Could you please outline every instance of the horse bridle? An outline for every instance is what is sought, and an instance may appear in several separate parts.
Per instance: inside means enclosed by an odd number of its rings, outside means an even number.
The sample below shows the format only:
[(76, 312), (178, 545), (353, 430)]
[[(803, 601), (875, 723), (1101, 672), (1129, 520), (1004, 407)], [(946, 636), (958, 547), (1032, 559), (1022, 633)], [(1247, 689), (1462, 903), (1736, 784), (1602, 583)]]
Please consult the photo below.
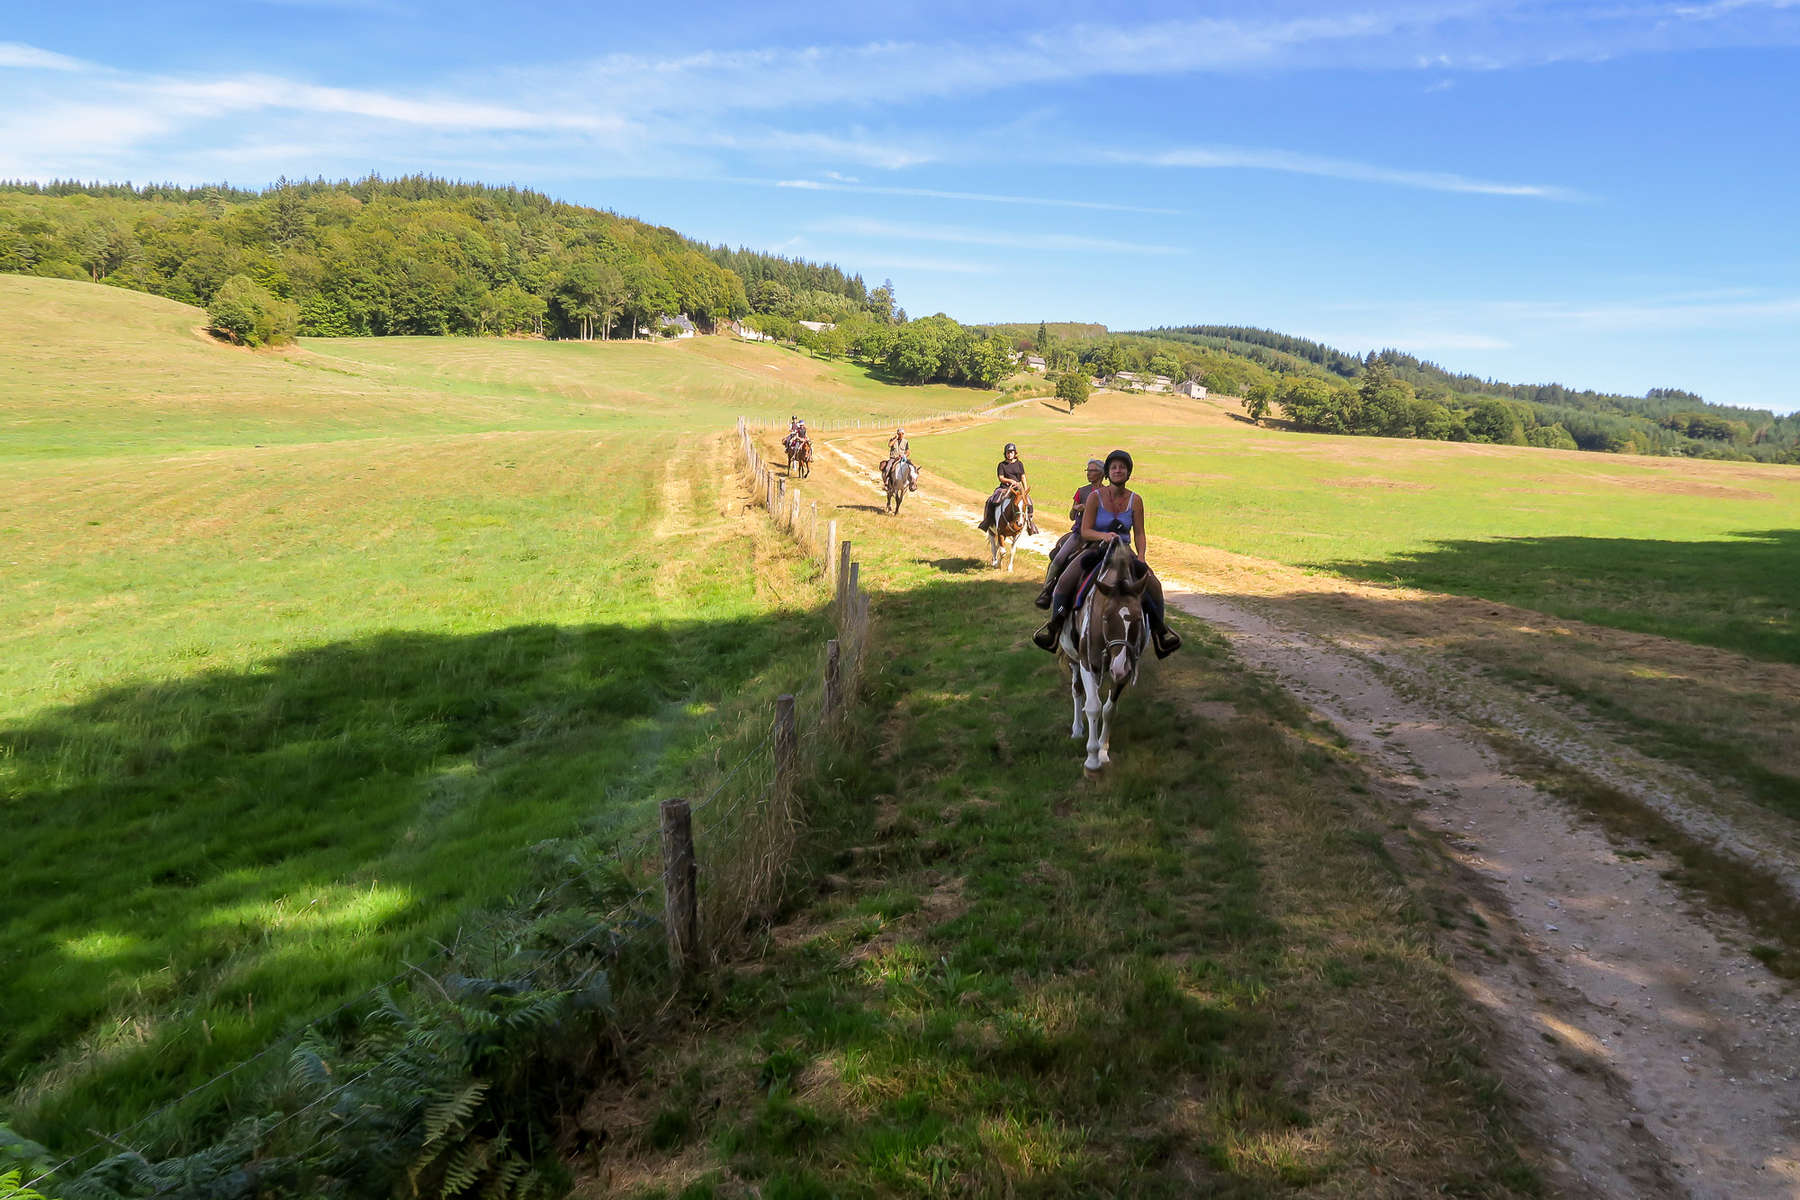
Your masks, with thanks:
[[(1109, 639), (1104, 642), (1105, 658), (1110, 659), (1112, 651), (1115, 647), (1125, 648), (1131, 645), (1131, 635), (1129, 621), (1127, 621), (1127, 635), (1118, 639)], [(1116, 538), (1108, 543), (1101, 560), (1095, 570), (1094, 577), (1097, 581), (1099, 575), (1105, 570), (1114, 552), (1122, 543)]]

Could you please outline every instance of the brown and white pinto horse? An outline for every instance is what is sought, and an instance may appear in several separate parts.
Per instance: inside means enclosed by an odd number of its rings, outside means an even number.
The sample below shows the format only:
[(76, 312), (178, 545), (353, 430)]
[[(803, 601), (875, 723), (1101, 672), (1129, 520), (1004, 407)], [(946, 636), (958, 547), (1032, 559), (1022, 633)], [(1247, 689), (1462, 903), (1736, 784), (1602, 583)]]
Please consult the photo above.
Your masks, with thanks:
[(1098, 771), (1109, 764), (1110, 722), (1118, 699), (1136, 678), (1140, 662), (1150, 639), (1141, 598), (1149, 577), (1147, 570), (1133, 570), (1136, 558), (1117, 540), (1108, 545), (1084, 604), (1063, 624), (1057, 650), (1070, 671), (1074, 715), (1070, 737), (1076, 739), (1086, 738), (1086, 771)]
[(991, 555), (991, 567), (998, 569), (1002, 552), (1006, 555), (1006, 570), (1012, 572), (1017, 540), (1025, 528), (1026, 520), (1025, 498), (1022, 490), (1015, 484), (1009, 488), (996, 506), (994, 522), (988, 533)]
[(787, 455), (787, 474), (791, 477), (806, 478), (810, 473), (810, 466), (813, 460), (812, 448), (809, 437), (788, 440), (784, 444)]

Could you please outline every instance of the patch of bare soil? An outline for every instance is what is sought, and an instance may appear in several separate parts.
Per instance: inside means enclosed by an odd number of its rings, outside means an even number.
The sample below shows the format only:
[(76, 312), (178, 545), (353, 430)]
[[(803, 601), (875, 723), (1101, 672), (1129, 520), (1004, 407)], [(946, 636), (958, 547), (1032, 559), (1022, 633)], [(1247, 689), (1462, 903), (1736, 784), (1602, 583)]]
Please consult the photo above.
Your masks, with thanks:
[[(1660, 848), (1610, 837), (1576, 805), (1532, 783), (1494, 744), (1509, 738), (1629, 795), (1697, 841), (1750, 864), (1800, 897), (1800, 836), (1794, 825), (1709, 779), (1638, 751), (1629, 729), (1612, 727), (1554, 689), (1533, 689), (1491, 669), (1511, 662), (1548, 661), (1571, 688), (1632, 693), (1651, 717), (1762, 723), (1769, 736), (1745, 742), (1774, 769), (1792, 766), (1800, 714), (1800, 670), (1659, 638), (1596, 628), (1486, 602), (1344, 582), (1253, 559), (1159, 540), (1153, 552), (1173, 604), (1219, 629), (1248, 664), (1276, 679), (1338, 729), (1379, 778), (1389, 801), (1442, 847), (1454, 887), (1481, 918), (1480, 932), (1446, 935), (1467, 994), (1492, 1015), (1500, 1067), (1554, 1158), (1552, 1187), (1568, 1196), (1800, 1197), (1800, 996), (1752, 955), (1756, 931), (1667, 878), (1677, 864)], [(921, 507), (972, 526), (982, 496), (934, 479)], [(828, 447), (860, 479), (879, 448), (848, 442)], [(1053, 537), (1024, 544), (1041, 552)]]

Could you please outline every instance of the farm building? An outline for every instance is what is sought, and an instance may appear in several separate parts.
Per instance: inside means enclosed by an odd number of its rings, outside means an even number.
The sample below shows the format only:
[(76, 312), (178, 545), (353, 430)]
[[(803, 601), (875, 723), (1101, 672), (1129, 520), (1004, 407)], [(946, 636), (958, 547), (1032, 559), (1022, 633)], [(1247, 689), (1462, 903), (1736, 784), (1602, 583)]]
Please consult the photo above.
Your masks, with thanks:
[(1047, 368), (1046, 360), (1040, 356), (1030, 355), (1024, 357), (1024, 364), (1027, 370), (1034, 372), (1043, 373)]
[(832, 322), (807, 321), (803, 320), (795, 323), (798, 325), (814, 332), (822, 332), (828, 330), (835, 329), (836, 325)]
[(1207, 394), (1207, 389), (1196, 381), (1188, 380), (1181, 383), (1176, 389), (1178, 394), (1193, 398), (1205, 398)]
[(677, 338), (690, 338), (696, 335), (697, 327), (686, 314), (664, 314), (658, 318), (658, 329), (666, 336)]

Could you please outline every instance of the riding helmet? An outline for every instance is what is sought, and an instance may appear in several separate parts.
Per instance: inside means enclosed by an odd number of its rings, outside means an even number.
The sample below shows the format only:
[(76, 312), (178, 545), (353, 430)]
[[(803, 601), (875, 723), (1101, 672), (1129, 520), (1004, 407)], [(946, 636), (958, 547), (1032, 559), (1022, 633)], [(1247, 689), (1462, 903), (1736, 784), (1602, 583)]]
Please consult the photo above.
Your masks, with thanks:
[(1127, 479), (1129, 479), (1133, 469), (1133, 461), (1131, 455), (1123, 449), (1116, 449), (1109, 453), (1105, 461), (1104, 468), (1106, 474), (1110, 479), (1110, 467), (1114, 461), (1121, 461), (1127, 466)]
[(1015, 443), (1007, 442), (1003, 449), (1003, 453), (1012, 453), (1017, 451), (1017, 447)]

